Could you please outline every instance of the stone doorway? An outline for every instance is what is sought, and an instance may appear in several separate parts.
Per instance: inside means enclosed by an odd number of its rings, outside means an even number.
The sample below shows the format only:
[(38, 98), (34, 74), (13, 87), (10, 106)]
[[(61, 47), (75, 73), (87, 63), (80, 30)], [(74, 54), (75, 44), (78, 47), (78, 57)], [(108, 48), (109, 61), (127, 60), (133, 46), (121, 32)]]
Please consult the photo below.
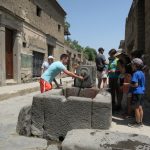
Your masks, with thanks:
[(5, 42), (6, 50), (5, 48), (6, 53), (5, 57), (6, 65), (6, 79), (13, 79), (13, 34), (14, 34), (13, 30), (11, 30), (7, 28), (6, 27), (5, 38)]

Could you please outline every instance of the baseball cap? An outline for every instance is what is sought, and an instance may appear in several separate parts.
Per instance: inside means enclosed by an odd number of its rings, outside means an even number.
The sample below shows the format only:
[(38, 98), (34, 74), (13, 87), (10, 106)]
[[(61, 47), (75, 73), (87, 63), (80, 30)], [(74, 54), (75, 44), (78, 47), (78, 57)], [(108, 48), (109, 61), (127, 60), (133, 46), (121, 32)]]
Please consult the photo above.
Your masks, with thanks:
[(134, 58), (131, 62), (131, 63), (136, 65), (143, 66), (144, 65), (142, 60), (139, 58)]
[(52, 56), (48, 56), (48, 59), (54, 59), (54, 57)]

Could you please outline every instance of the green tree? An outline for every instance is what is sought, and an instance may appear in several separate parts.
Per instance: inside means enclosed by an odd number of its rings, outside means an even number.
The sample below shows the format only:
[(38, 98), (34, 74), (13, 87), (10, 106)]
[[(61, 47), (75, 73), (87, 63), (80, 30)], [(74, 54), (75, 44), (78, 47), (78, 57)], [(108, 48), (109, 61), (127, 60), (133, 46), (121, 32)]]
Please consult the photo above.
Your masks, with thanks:
[(88, 45), (84, 50), (85, 57), (90, 61), (95, 61), (95, 60), (97, 53), (95, 49), (94, 48), (90, 48)]

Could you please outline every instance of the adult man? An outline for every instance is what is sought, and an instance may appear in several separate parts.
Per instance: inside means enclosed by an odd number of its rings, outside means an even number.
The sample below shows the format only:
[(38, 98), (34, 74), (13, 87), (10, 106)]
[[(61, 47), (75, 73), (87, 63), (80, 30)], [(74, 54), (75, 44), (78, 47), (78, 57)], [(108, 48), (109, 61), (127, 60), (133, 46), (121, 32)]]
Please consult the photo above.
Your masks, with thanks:
[(66, 74), (72, 77), (81, 79), (82, 81), (83, 79), (83, 77), (81, 76), (79, 76), (67, 70), (65, 66), (63, 65), (67, 65), (68, 61), (68, 59), (69, 59), (67, 54), (62, 54), (60, 57), (60, 61), (55, 62), (51, 64), (48, 68), (42, 75), (40, 81), (40, 85), (41, 93), (45, 92), (52, 89), (52, 82), (55, 77), (62, 71)]
[(48, 56), (48, 61), (44, 61), (41, 67), (41, 76), (48, 68), (50, 64), (51, 66), (52, 62), (53, 64), (54, 58), (53, 56)]
[[(48, 61), (44, 61), (41, 68), (41, 76), (43, 74), (54, 61), (54, 57), (50, 55), (49, 57), (48, 55)], [(59, 88), (59, 85), (55, 78), (53, 80), (57, 88)]]
[(102, 81), (103, 81), (103, 88), (107, 86), (107, 79), (106, 66), (105, 65), (107, 64), (104, 54), (103, 56), (104, 50), (103, 48), (99, 48), (98, 51), (99, 52), (97, 56), (96, 55), (96, 59), (95, 62), (96, 60), (97, 71), (98, 85), (99, 90), (100, 89)]

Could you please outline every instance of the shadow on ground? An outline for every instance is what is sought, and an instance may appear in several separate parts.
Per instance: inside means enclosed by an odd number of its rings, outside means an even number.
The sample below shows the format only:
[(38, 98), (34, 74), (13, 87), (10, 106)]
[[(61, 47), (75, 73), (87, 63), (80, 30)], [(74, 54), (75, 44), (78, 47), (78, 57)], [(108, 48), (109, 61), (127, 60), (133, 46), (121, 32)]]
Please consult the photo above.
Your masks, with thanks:
[[(112, 117), (112, 121), (119, 125), (128, 125), (128, 123), (130, 123), (134, 121), (135, 121), (135, 117), (128, 118), (124, 118), (122, 114), (124, 113), (120, 111), (116, 112), (118, 111), (114, 112), (113, 111)], [(143, 108), (144, 108), (144, 114), (143, 121), (144, 125), (149, 126), (150, 126), (150, 102), (146, 102)]]

